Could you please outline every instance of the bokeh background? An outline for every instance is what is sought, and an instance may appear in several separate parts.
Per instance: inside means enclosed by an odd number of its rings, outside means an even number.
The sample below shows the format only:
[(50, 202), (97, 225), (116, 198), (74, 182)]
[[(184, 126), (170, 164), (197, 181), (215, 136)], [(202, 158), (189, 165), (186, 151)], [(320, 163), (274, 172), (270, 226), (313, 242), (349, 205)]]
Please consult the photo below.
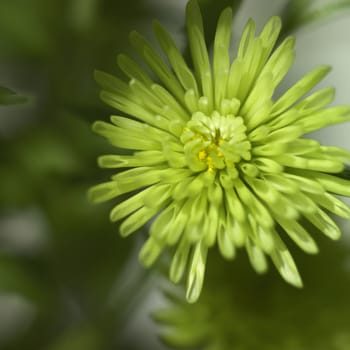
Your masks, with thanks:
[[(112, 204), (93, 206), (86, 200), (86, 192), (89, 187), (108, 178), (111, 173), (97, 169), (96, 160), (98, 155), (112, 151), (109, 145), (91, 132), (91, 123), (98, 118), (106, 120), (113, 111), (100, 102), (98, 86), (93, 79), (94, 68), (120, 75), (116, 63), (117, 54), (123, 52), (133, 55), (128, 44), (128, 33), (134, 29), (152, 37), (151, 21), (158, 17), (185, 51), (184, 13), (187, 0), (0, 0), (0, 350), (113, 350), (155, 350), (168, 349), (157, 338), (165, 318), (149, 316), (170, 304), (161, 289), (173, 288), (163, 281), (161, 263), (157, 270), (145, 271), (137, 262), (137, 252), (147, 232), (125, 239), (118, 237), (118, 226), (108, 223), (108, 213)], [(289, 323), (303, 321), (303, 337), (319, 340), (308, 344), (306, 349), (345, 350), (350, 348), (350, 308), (346, 295), (350, 295), (350, 224), (342, 220), (344, 238), (338, 242), (330, 242), (320, 239), (321, 255), (309, 258), (295, 252), (298, 264), (307, 281), (304, 294), (295, 295), (289, 286), (282, 285), (275, 273), (265, 277), (255, 276), (247, 267), (247, 258), (222, 265), (223, 273), (209, 272), (208, 290), (199, 306), (220, 313), (225, 306), (210, 301), (221, 291), (211, 290), (210, 284), (218, 286), (215, 276), (221, 276), (223, 290), (233, 290), (234, 298), (225, 305), (228, 309), (222, 322), (232, 327), (228, 333), (237, 334), (232, 340), (232, 349), (257, 349), (259, 344), (269, 350), (270, 339), (256, 336), (256, 343), (247, 340), (251, 333), (262, 335), (266, 325), (272, 335), (275, 330), (283, 340), (291, 334)], [(305, 73), (320, 64), (330, 64), (334, 69), (320, 85), (337, 87), (336, 104), (350, 104), (350, 1), (292, 0), (201, 0), (201, 5), (208, 24), (208, 31), (212, 33), (219, 9), (231, 4), (236, 10), (233, 38), (236, 43), (248, 18), (253, 16), (259, 29), (271, 15), (279, 14), (286, 20), (283, 35), (292, 34), (297, 37), (295, 64), (280, 88), (286, 89)], [(326, 144), (350, 148), (350, 128), (348, 124), (329, 128), (314, 135)], [(200, 307), (189, 309), (183, 306), (188, 318), (178, 329), (194, 322), (202, 323)], [(290, 313), (290, 303), (296, 303), (293, 316), (289, 320), (272, 310), (278, 309)], [(239, 333), (235, 327), (242, 319), (246, 321), (245, 332)], [(285, 345), (284, 349), (305, 349), (293, 341)], [(309, 334), (306, 320), (312, 321), (315, 325)], [(330, 330), (326, 323), (317, 323), (327, 318), (332, 325)], [(237, 311), (234, 300), (245, 306)], [(262, 307), (268, 299), (269, 310)], [(292, 338), (299, 336), (297, 327)], [(245, 294), (250, 297), (242, 304)]]

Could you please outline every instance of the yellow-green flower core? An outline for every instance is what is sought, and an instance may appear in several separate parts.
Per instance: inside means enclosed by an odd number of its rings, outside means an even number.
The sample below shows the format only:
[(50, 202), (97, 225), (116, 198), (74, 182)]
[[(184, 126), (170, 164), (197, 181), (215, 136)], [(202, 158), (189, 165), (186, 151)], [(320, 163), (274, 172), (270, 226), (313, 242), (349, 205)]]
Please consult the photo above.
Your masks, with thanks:
[(118, 64), (129, 79), (128, 83), (102, 72), (96, 72), (96, 78), (103, 90), (100, 97), (107, 103), (127, 116), (111, 116), (111, 123), (97, 121), (92, 128), (119, 149), (126, 149), (131, 151), (99, 157), (99, 166), (107, 168), (129, 168), (112, 176), (111, 181), (96, 186), (90, 190), (90, 198), (97, 203), (131, 192), (138, 191), (112, 209), (110, 217), (112, 221), (123, 220), (120, 230), (122, 236), (129, 235), (153, 219), (150, 228), (150, 236), (140, 252), (140, 260), (149, 267), (167, 246), (174, 246), (175, 252), (170, 268), (170, 279), (177, 284), (187, 270), (187, 299), (191, 302), (196, 301), (202, 289), (208, 249), (217, 244), (224, 258), (233, 259), (237, 247), (245, 247), (250, 261), (257, 272), (264, 272), (267, 267), (266, 255), (270, 257), (284, 279), (295, 286), (303, 285), (295, 264), (276, 229), (282, 229), (300, 248), (309, 253), (317, 253), (317, 247), (313, 239), (300, 223), (300, 219), (305, 218), (332, 239), (339, 239), (340, 231), (326, 210), (350, 219), (350, 209), (333, 195), (350, 196), (350, 182), (334, 175), (344, 170), (346, 162), (350, 161), (350, 152), (336, 147), (327, 147), (314, 140), (301, 138), (303, 135), (327, 126), (349, 120), (350, 110), (348, 106), (326, 107), (333, 100), (334, 89), (326, 88), (304, 97), (329, 71), (328, 67), (322, 66), (310, 72), (279, 98), (274, 98), (274, 90), (288, 71), (294, 59), (294, 38), (288, 37), (274, 50), (281, 27), (280, 19), (276, 16), (270, 19), (259, 35), (255, 35), (255, 25), (252, 20), (248, 21), (241, 38), (236, 58), (230, 63), (230, 38), (232, 23), (231, 8), (224, 10), (219, 19), (214, 42), (213, 57), (209, 57), (204, 38), (204, 30), (199, 6), (195, 0), (190, 0), (187, 7), (187, 30), (192, 59), (191, 65), (187, 64), (171, 37), (158, 22), (153, 23), (156, 37), (166, 57), (166, 63), (141, 34), (131, 33), (131, 43), (157, 78), (157, 83), (130, 58), (124, 55), (118, 56)]

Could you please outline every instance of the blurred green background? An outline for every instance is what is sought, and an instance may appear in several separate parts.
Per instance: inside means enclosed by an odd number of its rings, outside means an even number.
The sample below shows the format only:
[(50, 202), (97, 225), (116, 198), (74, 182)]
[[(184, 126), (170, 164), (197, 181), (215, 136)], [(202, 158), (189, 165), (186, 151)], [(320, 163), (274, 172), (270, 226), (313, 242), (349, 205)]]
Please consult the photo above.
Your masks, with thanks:
[[(108, 212), (112, 204), (93, 206), (86, 201), (86, 192), (89, 187), (108, 178), (111, 174), (97, 168), (96, 159), (98, 155), (114, 151), (103, 140), (92, 134), (90, 124), (97, 119), (105, 119), (113, 112), (99, 101), (99, 90), (93, 79), (94, 68), (117, 74), (116, 55), (121, 52), (129, 53), (128, 33), (132, 30), (149, 33), (152, 19), (160, 18), (182, 43), (185, 51), (183, 31), (185, 1), (109, 0), (0, 0), (0, 227), (0, 350), (79, 350), (140, 349), (147, 350), (164, 349), (155, 339), (158, 331), (148, 316), (144, 300), (150, 301), (152, 311), (165, 302), (158, 288), (162, 279), (159, 275), (145, 271), (137, 263), (137, 251), (143, 239), (141, 234), (123, 240), (118, 235), (118, 226), (108, 223)], [(322, 270), (313, 262), (314, 289), (305, 292), (308, 298), (328, 284), (321, 278), (327, 267), (345, 281), (332, 280), (333, 291), (321, 295), (313, 309), (321, 308), (328, 299), (332, 299), (333, 317), (340, 310), (349, 310), (349, 304), (344, 307), (345, 298), (338, 298), (338, 305), (336, 295), (350, 294), (349, 271), (341, 273), (349, 256), (349, 247), (346, 243), (330, 248), (334, 243), (324, 243), (324, 250), (332, 249), (331, 253), (318, 257)], [(314, 1), (265, 1), (272, 9), (276, 4), (286, 23), (284, 35), (292, 32), (309, 22), (349, 8), (349, 1), (321, 2), (322, 7), (313, 9)], [(263, 293), (269, 293), (271, 289), (279, 304), (270, 307), (283, 307), (291, 287), (276, 287), (272, 276), (268, 285), (261, 286), (245, 282), (239, 287), (239, 277), (235, 291), (237, 300), (259, 287)], [(242, 1), (226, 0), (202, 0), (201, 5), (208, 24), (208, 42), (210, 42), (218, 13), (224, 7), (231, 4), (236, 10)], [(341, 346), (326, 349), (350, 349), (350, 336), (342, 329)], [(201, 313), (194, 307), (190, 312), (189, 323), (196, 321)], [(257, 327), (263, 319), (253, 312), (258, 322), (248, 321), (249, 327)], [(342, 313), (341, 323), (350, 326), (350, 320)], [(310, 270), (309, 259), (305, 261), (301, 272)], [(233, 310), (224, 322), (236, 321)], [(236, 277), (247, 272), (236, 265)], [(237, 344), (232, 349), (256, 349)], [(301, 302), (300, 318), (307, 307)], [(212, 305), (204, 297), (201, 306)], [(210, 283), (217, 286), (215, 280), (208, 278), (210, 295)], [(276, 327), (277, 320), (271, 319), (271, 327)], [(231, 267), (226, 264), (223, 269), (229, 272)], [(331, 260), (340, 254), (344, 259)], [(230, 276), (226, 274), (223, 278), (230, 282)], [(317, 335), (317, 326), (313, 331)]]

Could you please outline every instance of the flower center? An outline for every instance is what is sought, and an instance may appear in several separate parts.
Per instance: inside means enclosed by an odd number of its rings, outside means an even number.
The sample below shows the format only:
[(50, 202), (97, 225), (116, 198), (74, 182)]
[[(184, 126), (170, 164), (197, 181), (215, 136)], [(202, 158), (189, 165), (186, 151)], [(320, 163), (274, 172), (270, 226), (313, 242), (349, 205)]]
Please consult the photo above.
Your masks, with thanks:
[(201, 112), (194, 113), (191, 119), (187, 124), (181, 136), (181, 140), (184, 145), (184, 151), (188, 167), (195, 172), (206, 170), (212, 172), (218, 169), (226, 169), (235, 168), (235, 164), (242, 159), (247, 160), (251, 160), (251, 152), (250, 154), (251, 145), (246, 136), (246, 127), (242, 118), (231, 114), (224, 116), (215, 110), (210, 117)]

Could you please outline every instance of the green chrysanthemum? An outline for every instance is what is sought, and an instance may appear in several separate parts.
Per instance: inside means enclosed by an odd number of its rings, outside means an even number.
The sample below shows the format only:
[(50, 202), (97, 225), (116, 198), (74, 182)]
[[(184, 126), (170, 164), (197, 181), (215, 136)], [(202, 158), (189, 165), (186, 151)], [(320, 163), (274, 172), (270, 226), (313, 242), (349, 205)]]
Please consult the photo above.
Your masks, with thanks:
[(187, 26), (193, 69), (188, 66), (172, 39), (158, 22), (154, 22), (154, 31), (169, 64), (165, 63), (146, 40), (136, 32), (131, 33), (131, 42), (160, 82), (155, 82), (133, 60), (121, 54), (118, 59), (119, 66), (131, 80), (127, 83), (101, 72), (96, 72), (96, 77), (103, 89), (101, 96), (106, 103), (132, 117), (111, 116), (112, 124), (99, 121), (94, 124), (94, 131), (105, 137), (116, 147), (132, 151), (126, 154), (101, 156), (98, 161), (102, 168), (130, 168), (113, 176), (110, 181), (91, 188), (90, 197), (96, 202), (108, 200), (130, 192), (131, 196), (112, 209), (110, 217), (112, 221), (124, 220), (120, 227), (121, 236), (127, 236), (153, 219), (150, 229), (150, 236), (140, 252), (140, 260), (149, 267), (167, 246), (175, 246), (175, 252), (170, 269), (170, 280), (179, 282), (188, 266), (187, 301), (194, 302), (199, 296), (202, 288), (208, 249), (217, 244), (222, 255), (228, 259), (234, 258), (236, 247), (245, 247), (252, 265), (257, 272), (264, 272), (267, 267), (266, 255), (270, 256), (283, 278), (294, 286), (301, 286), (302, 282), (292, 257), (276, 231), (281, 228), (307, 253), (317, 253), (317, 245), (299, 222), (304, 217), (333, 240), (339, 238), (340, 230), (323, 209), (350, 219), (350, 209), (332, 194), (350, 195), (350, 182), (333, 175), (343, 171), (350, 153), (340, 148), (322, 146), (317, 141), (300, 138), (305, 134), (329, 125), (349, 121), (350, 107), (325, 107), (333, 100), (334, 90), (328, 87), (303, 98), (329, 71), (328, 67), (321, 66), (305, 76), (278, 99), (273, 98), (274, 90), (289, 70), (294, 58), (294, 38), (288, 37), (273, 51), (281, 26), (280, 18), (273, 16), (257, 37), (253, 20), (248, 22), (241, 38), (236, 59), (230, 64), (230, 39), (232, 16), (231, 9), (224, 10), (219, 18), (211, 62), (205, 45), (203, 23), (197, 2), (190, 0), (187, 7)]

